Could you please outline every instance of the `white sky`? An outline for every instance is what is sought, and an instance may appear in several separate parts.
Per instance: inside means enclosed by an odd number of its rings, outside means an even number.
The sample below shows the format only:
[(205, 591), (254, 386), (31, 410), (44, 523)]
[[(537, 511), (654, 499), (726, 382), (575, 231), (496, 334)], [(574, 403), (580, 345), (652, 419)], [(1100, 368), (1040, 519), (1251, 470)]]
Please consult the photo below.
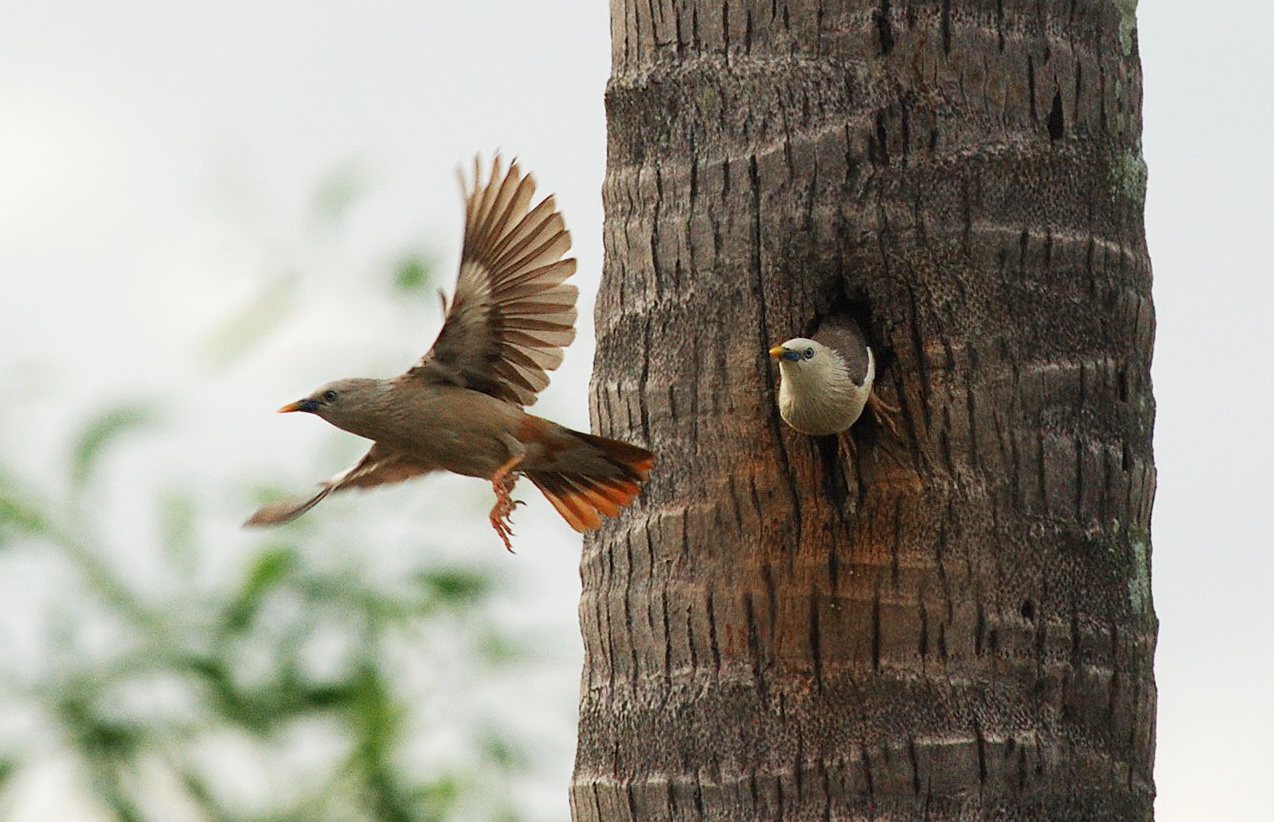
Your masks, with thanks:
[[(26, 445), (13, 459), (33, 469), (55, 452), (69, 425), (118, 398), (163, 392), (193, 435), (183, 457), (216, 460), (241, 445), (248, 463), (223, 468), (225, 478), (278, 474), (289, 453), (321, 443), (329, 432), (261, 414), (320, 382), (370, 364), (357, 351), (385, 351), (385, 322), (405, 339), (396, 369), (418, 354), (436, 327), (435, 315), (378, 316), (345, 272), (368, 270), (398, 251), (426, 247), (444, 255), (441, 272), (453, 271), (460, 208), (453, 173), (455, 162), (500, 147), (521, 157), (567, 213), (581, 267), (585, 332), (600, 263), (600, 199), (605, 131), (602, 94), (609, 67), (607, 4), (580, 0), (522, 3), (185, 2), (47, 0), (0, 5), (0, 381), (41, 419), (0, 415), (0, 442)], [(1242, 0), (1206, 12), (1186, 0), (1143, 3), (1139, 16), (1146, 93), (1144, 145), (1150, 173), (1147, 225), (1155, 272), (1159, 328), (1154, 371), (1159, 414), (1155, 441), (1160, 481), (1154, 524), (1154, 592), (1161, 628), (1157, 667), (1160, 688), (1157, 810), (1159, 822), (1268, 820), (1265, 780), (1274, 768), (1268, 737), (1274, 730), (1274, 624), (1265, 601), (1274, 572), (1271, 531), (1264, 513), (1274, 446), (1265, 423), (1274, 395), (1268, 378), (1274, 281), (1265, 232), (1271, 230), (1274, 153), (1268, 146), (1274, 97), (1274, 6)], [(254, 355), (225, 369), (191, 371), (203, 341), (252, 296), (260, 278), (297, 265), (310, 275), (297, 289), (296, 319)], [(569, 635), (568, 662), (577, 665), (575, 548), (571, 534), (535, 501), (526, 511), (528, 540), (546, 543), (518, 556), (527, 573), (545, 581), (544, 624)], [(342, 164), (358, 168), (371, 182), (343, 237), (316, 243), (304, 210), (321, 176)], [(591, 346), (587, 333), (572, 349), (540, 408), (565, 423), (584, 428)], [(570, 751), (557, 752), (554, 766), (563, 815)]]

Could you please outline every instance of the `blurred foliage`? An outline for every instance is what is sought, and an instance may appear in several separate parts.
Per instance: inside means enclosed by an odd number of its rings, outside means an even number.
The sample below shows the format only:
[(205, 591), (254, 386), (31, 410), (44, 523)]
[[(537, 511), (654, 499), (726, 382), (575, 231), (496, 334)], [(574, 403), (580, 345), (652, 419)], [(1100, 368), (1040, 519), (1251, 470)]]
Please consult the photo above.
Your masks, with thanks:
[[(0, 612), (0, 635), (34, 634), (35, 652), (0, 655), (0, 709), (34, 729), (30, 734), (0, 736), (0, 801), (8, 796), (27, 767), (68, 754), (104, 819), (135, 822), (158, 820), (358, 822), (520, 818), (509, 794), (512, 777), (525, 769), (530, 758), (470, 699), (477, 679), (523, 660), (519, 644), (486, 615), (495, 584), (486, 571), (431, 561), (428, 540), (402, 547), (412, 562), (397, 572), (371, 566), (372, 524), (347, 521), (318, 535), (306, 520), (263, 534), (230, 563), (208, 537), (225, 513), (181, 484), (161, 486), (147, 503), (154, 528), (129, 520), (125, 548), (110, 538), (120, 530), (111, 506), (121, 480), (111, 475), (108, 454), (142, 445), (155, 434), (156, 413), (143, 405), (128, 403), (97, 413), (69, 441), (65, 472), (52, 490), (0, 462), (0, 558), (40, 562), (52, 576), (28, 613), (14, 607)], [(300, 265), (280, 275), (262, 274), (259, 293), (208, 342), (216, 364), (227, 365), (263, 342), (294, 310)], [(348, 163), (320, 181), (309, 219), (323, 230), (338, 228), (368, 185), (359, 167)], [(403, 253), (378, 281), (387, 299), (430, 289), (432, 262), (424, 253)]]
[[(308, 230), (299, 232), (304, 249), (292, 252), (296, 258), (279, 267), (263, 273), (252, 293), (240, 309), (207, 340), (204, 353), (208, 363), (216, 368), (231, 365), (252, 351), (291, 318), (299, 308), (297, 296), (307, 268), (305, 257), (320, 252), (338, 237), (360, 201), (372, 188), (371, 177), (361, 162), (351, 159), (338, 164), (320, 178), (308, 202), (303, 219)], [(401, 253), (391, 265), (386, 297), (393, 298), (428, 293), (435, 285), (436, 258), (423, 250), (413, 249)]]
[(320, 178), (312, 201), (311, 218), (317, 227), (323, 231), (341, 228), (359, 199), (371, 189), (371, 177), (363, 163), (355, 159), (348, 159), (331, 168)]
[(86, 482), (103, 448), (122, 433), (141, 427), (151, 420), (151, 414), (146, 407), (136, 404), (129, 404), (114, 408), (99, 416), (86, 427), (72, 447), (72, 465), (70, 481), (73, 488), (79, 491)]
[(394, 267), (393, 285), (399, 292), (408, 293), (424, 292), (430, 287), (433, 281), (432, 273), (436, 266), (433, 259), (419, 253), (412, 253), (403, 256)]
[(233, 363), (249, 352), (292, 315), (297, 303), (296, 294), (300, 278), (296, 271), (289, 270), (264, 278), (251, 299), (242, 310), (211, 336), (205, 347), (210, 364), (217, 366), (225, 366)]
[[(483, 613), (493, 582), (479, 570), (444, 566), (417, 568), (385, 581), (351, 560), (335, 568), (312, 561), (299, 526), (275, 532), (254, 550), (227, 584), (209, 587), (193, 557), (211, 548), (198, 544), (200, 510), (194, 498), (171, 491), (158, 505), (164, 572), (176, 581), (166, 593), (144, 592), (114, 562), (92, 489), (104, 455), (129, 433), (143, 433), (152, 414), (132, 404), (99, 414), (76, 439), (62, 498), (48, 500), (20, 478), (7, 474), (0, 483), (0, 548), (52, 551), (70, 573), (60, 605), (71, 621), (49, 627), (47, 659), (32, 667), (0, 659), (6, 700), (32, 706), (79, 763), (81, 773), (110, 816), (122, 822), (167, 819), (173, 804), (190, 810), (182, 818), (217, 820), (431, 820), (518, 817), (499, 790), (526, 763), (515, 742), (484, 727), (472, 730), (468, 755), (441, 769), (424, 765), (405, 753), (408, 729), (419, 728), (428, 709), (404, 683), (404, 660), (421, 654), (458, 655), (479, 669), (494, 670), (519, 657)], [(233, 778), (203, 754), (205, 745), (228, 739), (269, 771), (311, 733), (315, 742), (334, 751), (316, 775), (303, 770), (290, 781), (283, 766), (259, 808), (234, 797)], [(0, 755), (0, 791), (30, 758), (47, 753), (8, 741)], [(91, 622), (111, 625), (111, 641), (84, 654), (77, 626)], [(159, 809), (151, 798), (157, 773), (167, 774), (169, 799)], [(358, 555), (357, 545), (344, 545), (346, 559)]]

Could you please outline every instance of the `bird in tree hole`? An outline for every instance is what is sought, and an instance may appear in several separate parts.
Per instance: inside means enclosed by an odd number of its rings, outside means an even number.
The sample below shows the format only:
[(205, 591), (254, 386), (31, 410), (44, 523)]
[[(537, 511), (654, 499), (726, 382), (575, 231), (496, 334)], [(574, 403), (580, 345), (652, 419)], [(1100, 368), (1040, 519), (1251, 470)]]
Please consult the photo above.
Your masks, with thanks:
[(876, 421), (897, 436), (897, 428), (892, 416), (900, 410), (886, 403), (875, 391), (876, 362), (874, 353), (857, 322), (848, 316), (833, 316), (824, 320), (813, 338), (793, 338), (771, 348), (769, 353), (779, 364), (780, 384), (777, 400), (781, 418), (796, 431), (813, 436), (840, 435), (854, 453), (847, 432), (861, 416), (864, 409), (870, 407)]

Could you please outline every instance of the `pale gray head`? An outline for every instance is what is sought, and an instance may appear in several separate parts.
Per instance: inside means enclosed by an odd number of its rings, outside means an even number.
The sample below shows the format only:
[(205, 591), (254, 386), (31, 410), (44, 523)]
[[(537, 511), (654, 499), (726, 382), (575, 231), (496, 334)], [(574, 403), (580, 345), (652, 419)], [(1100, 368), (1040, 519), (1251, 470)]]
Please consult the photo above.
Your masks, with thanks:
[(813, 340), (805, 338), (793, 338), (770, 349), (770, 355), (778, 359), (782, 367), (790, 363), (798, 364), (813, 363), (815, 357), (825, 359), (830, 354), (835, 354), (825, 346)]
[(362, 378), (348, 378), (327, 383), (302, 399), (279, 408), (279, 413), (298, 412), (311, 413), (344, 430), (359, 433), (369, 413), (374, 411), (392, 388), (389, 380)]
[(859, 417), (869, 395), (874, 374), (874, 362), (869, 348), (867, 349), (868, 367), (866, 376), (859, 382), (851, 378), (845, 358), (837, 351), (815, 340), (797, 337), (771, 348), (769, 354), (779, 362), (781, 379), (778, 402), (782, 418), (791, 426), (804, 433), (815, 435), (833, 434), (849, 428)]

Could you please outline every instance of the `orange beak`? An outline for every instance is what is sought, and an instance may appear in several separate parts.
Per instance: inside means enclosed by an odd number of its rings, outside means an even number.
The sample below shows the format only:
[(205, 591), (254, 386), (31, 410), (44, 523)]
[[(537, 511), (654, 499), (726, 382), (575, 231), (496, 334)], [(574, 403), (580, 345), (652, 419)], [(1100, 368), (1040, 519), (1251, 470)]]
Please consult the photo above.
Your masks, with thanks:
[(305, 410), (304, 405), (305, 400), (301, 400), (285, 405), (278, 409), (278, 413), (287, 413)]
[(784, 360), (796, 362), (801, 359), (800, 354), (795, 351), (786, 348), (782, 345), (777, 345), (769, 349), (770, 356), (778, 360)]

